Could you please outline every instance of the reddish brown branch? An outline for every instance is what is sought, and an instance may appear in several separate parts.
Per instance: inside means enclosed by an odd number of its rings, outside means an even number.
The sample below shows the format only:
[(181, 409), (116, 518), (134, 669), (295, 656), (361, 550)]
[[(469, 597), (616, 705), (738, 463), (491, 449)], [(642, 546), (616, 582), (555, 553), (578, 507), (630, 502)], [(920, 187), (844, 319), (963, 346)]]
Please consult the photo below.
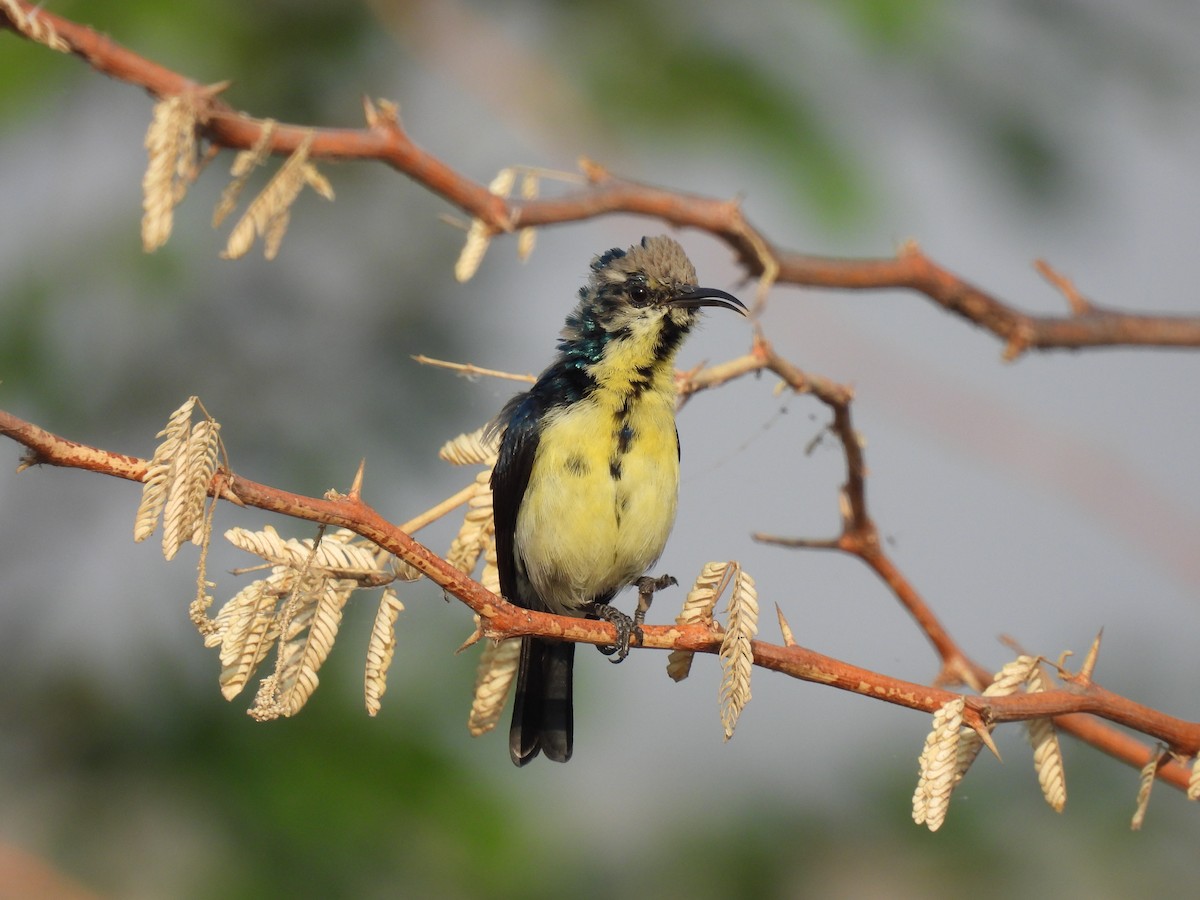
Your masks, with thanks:
[[(480, 585), (378, 514), (354, 493), (326, 500), (298, 495), (219, 471), (210, 491), (238, 503), (310, 521), (348, 528), (405, 560), (483, 617), (485, 635), (495, 639), (529, 634), (601, 645), (614, 643), (617, 635), (612, 624), (533, 612), (512, 605)], [(1141, 731), (1190, 756), (1200, 750), (1200, 724), (1178, 720), (1088, 683), (1042, 694), (994, 698), (967, 697), (967, 720), (978, 725), (1055, 715), (1069, 728), (1080, 719), (1079, 734), (1105, 751), (1126, 760), (1146, 749), (1136, 742), (1109, 740), (1108, 732), (1124, 737), (1084, 716), (1063, 714), (1088, 712)], [(779, 646), (758, 641), (752, 645), (756, 665), (802, 679), (930, 713), (957, 696), (949, 691), (892, 678), (798, 646)], [(23, 465), (41, 464), (84, 469), (138, 482), (145, 478), (147, 460), (116, 454), (62, 438), (0, 409), (0, 433), (27, 447)], [(722, 635), (704, 626), (645, 626), (642, 647), (714, 653), (719, 650)], [(1160, 778), (1185, 788), (1188, 771), (1171, 763), (1160, 770)], [(772, 358), (768, 347), (764, 359)]]
[[(747, 355), (681, 377), (680, 394), (684, 399), (697, 391), (714, 387), (751, 372), (769, 370), (778, 375), (798, 393), (813, 393), (835, 413), (831, 430), (839, 437), (846, 458), (847, 481), (844, 487), (843, 533), (832, 539), (800, 539), (755, 535), (757, 539), (786, 546), (814, 549), (836, 549), (858, 557), (880, 577), (910, 614), (937, 651), (942, 665), (936, 684), (967, 684), (978, 692), (992, 680), (988, 670), (967, 657), (920, 594), (885, 553), (874, 524), (868, 513), (865, 485), (865, 462), (861, 443), (850, 419), (850, 406), (854, 394), (849, 388), (803, 372), (776, 354), (768, 342), (760, 337)], [(1139, 770), (1155, 752), (1136, 739), (1078, 711), (1055, 716), (1056, 727)], [(907, 705), (904, 700), (922, 696), (939, 705), (954, 695), (926, 688), (922, 695), (909, 683), (891, 683), (881, 688), (889, 702)], [(793, 660), (788, 674), (846, 689), (838, 673)], [(1170, 762), (1159, 770), (1159, 777), (1181, 789), (1186, 789), (1189, 773), (1186, 768)], [(996, 721), (1004, 721), (1005, 703), (1016, 707), (1016, 701), (1005, 700), (991, 706)], [(770, 654), (756, 649), (756, 663), (773, 668)], [(1177, 739), (1195, 739), (1195, 732), (1176, 734)], [(854, 674), (841, 671), (855, 685)], [(1130, 712), (1131, 720), (1139, 719), (1140, 713)]]
[[(589, 187), (564, 196), (509, 203), (414, 144), (396, 120), (385, 116), (363, 129), (330, 129), (281, 124), (274, 129), (268, 145), (271, 153), (292, 154), (311, 133), (310, 158), (381, 160), (500, 233), (521, 227), (561, 224), (619, 212), (648, 216), (679, 226), (704, 230), (729, 244), (749, 274), (759, 276), (771, 269), (776, 283), (851, 290), (908, 289), (921, 293), (944, 309), (991, 332), (1004, 342), (1006, 358), (1015, 358), (1027, 350), (1113, 346), (1200, 347), (1200, 316), (1136, 315), (1076, 302), (1080, 295), (1065, 292), (1074, 314), (1063, 316), (1030, 316), (939, 266), (910, 243), (895, 258), (845, 259), (813, 256), (776, 247), (746, 220), (738, 202), (672, 191), (615, 177), (598, 165), (584, 162)], [(89, 28), (21, 2), (21, 7), (52, 26), (73, 51), (99, 72), (141, 87), (157, 97), (199, 92), (201, 84), (136, 53)], [(215, 94), (202, 99), (201, 119), (205, 136), (216, 145), (237, 149), (253, 148), (262, 135), (264, 121), (238, 112)], [(13, 27), (9, 13), (0, 7), (0, 26)], [(1055, 273), (1055, 285), (1070, 284)]]
[[(978, 691), (991, 682), (991, 674), (963, 651), (913, 585), (885, 553), (875, 525), (868, 512), (862, 442), (852, 424), (850, 409), (852, 391), (827, 383), (814, 390), (814, 380), (778, 357), (764, 340), (759, 342), (752, 354), (717, 370), (724, 380), (746, 371), (764, 368), (774, 371), (798, 392), (811, 392), (829, 406), (834, 416), (830, 429), (840, 440), (846, 462), (847, 480), (842, 490), (843, 526), (841, 534), (831, 539), (792, 538), (755, 534), (756, 540), (794, 548), (840, 550), (858, 558), (882, 579), (933, 645), (942, 663), (936, 684), (965, 684)], [(1200, 726), (1186, 725), (1181, 731), (1169, 726), (1174, 738), (1164, 738), (1159, 728), (1172, 718), (1118, 697), (1090, 682), (1090, 677), (1073, 680), (1070, 691), (1015, 695), (1011, 698), (969, 698), (968, 704), (988, 722), (1027, 718), (1035, 708), (1043, 715), (1053, 715), (1056, 726), (1106, 753), (1140, 769), (1155, 752), (1137, 740), (1082, 713), (1090, 712), (1165, 741), (1174, 751), (1190, 755), (1189, 749), (1200, 734)], [(1181, 789), (1186, 789), (1190, 771), (1171, 762), (1158, 770), (1158, 777)], [(889, 692), (888, 701), (903, 705), (904, 688)], [(709, 387), (703, 372), (694, 381)]]

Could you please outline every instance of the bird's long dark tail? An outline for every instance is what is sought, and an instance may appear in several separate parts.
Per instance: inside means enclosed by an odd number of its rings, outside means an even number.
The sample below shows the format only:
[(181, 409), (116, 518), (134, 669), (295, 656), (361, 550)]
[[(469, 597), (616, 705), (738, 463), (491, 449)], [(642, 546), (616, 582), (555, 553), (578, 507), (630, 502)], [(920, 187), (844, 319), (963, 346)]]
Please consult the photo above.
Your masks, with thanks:
[(516, 766), (523, 766), (542, 752), (551, 760), (565, 763), (572, 755), (573, 739), (572, 679), (575, 644), (545, 641), (531, 637), (524, 637), (522, 644), (510, 734), (510, 754)]

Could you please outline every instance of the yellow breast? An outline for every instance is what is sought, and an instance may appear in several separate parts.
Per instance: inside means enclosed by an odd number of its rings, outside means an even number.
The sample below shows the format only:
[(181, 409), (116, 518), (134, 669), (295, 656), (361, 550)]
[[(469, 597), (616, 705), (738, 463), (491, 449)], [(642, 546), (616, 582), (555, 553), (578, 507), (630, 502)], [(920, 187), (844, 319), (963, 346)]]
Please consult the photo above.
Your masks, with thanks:
[(679, 472), (673, 386), (652, 377), (653, 387), (631, 391), (598, 390), (584, 400), (550, 413), (543, 424), (531, 474), (517, 519), (515, 543), (527, 576), (543, 601), (554, 610), (569, 613), (598, 597), (605, 597), (639, 578), (660, 555), (675, 520)]

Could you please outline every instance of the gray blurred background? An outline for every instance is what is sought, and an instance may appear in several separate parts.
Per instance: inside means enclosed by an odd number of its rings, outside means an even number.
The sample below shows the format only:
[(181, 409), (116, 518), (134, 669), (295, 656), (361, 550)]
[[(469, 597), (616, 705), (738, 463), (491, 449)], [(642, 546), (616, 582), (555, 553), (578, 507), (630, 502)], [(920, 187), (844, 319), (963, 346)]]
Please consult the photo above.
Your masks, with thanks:
[[(138, 490), (121, 481), (51, 468), (13, 474), (20, 449), (8, 444), (0, 495), (0, 846), (38, 858), (96, 894), (126, 897), (646, 896), (881, 897), (1159, 895), (1194, 883), (1200, 819), (1178, 792), (1159, 786), (1142, 833), (1129, 833), (1138, 773), (1068, 740), (1068, 806), (1060, 818), (1042, 802), (1020, 728), (997, 732), (1005, 763), (984, 757), (957, 791), (944, 829), (932, 836), (908, 818), (927, 717), (760, 671), (734, 740), (721, 742), (715, 658), (698, 658), (689, 681), (670, 683), (660, 653), (638, 652), (618, 668), (585, 649), (578, 664), (576, 754), (570, 765), (511, 766), (502, 733), (471, 740), (465, 731), (476, 653), (452, 654), (471, 629), (470, 613), (426, 585), (409, 588), (383, 713), (373, 721), (361, 709), (361, 670), (375, 596), (353, 601), (318, 693), (298, 718), (260, 726), (217, 691), (217, 661), (186, 620), (197, 552), (188, 547), (173, 564), (130, 538)], [(1043, 256), (1096, 302), (1139, 312), (1200, 310), (1192, 282), (1200, 201), (1200, 9), (1190, 2), (760, 2), (700, 7), (682, 2), (103, 3), (62, 1), (49, 7), (201, 82), (234, 81), (225, 98), (255, 115), (332, 126), (360, 126), (362, 93), (395, 99), (414, 140), (480, 182), (513, 162), (570, 170), (583, 154), (632, 179), (720, 197), (742, 196), (747, 216), (783, 247), (847, 256), (889, 255), (912, 237), (938, 262), (1029, 312), (1061, 314), (1066, 303), (1030, 266)], [(145, 457), (168, 413), (195, 392), (218, 420), (238, 474), (305, 494), (346, 487), (365, 455), (367, 501), (398, 523), (454, 492), (475, 475), (436, 460), (443, 440), (482, 424), (516, 388), (415, 365), (416, 353), (524, 373), (543, 368), (592, 254), (666, 229), (656, 221), (616, 216), (542, 231), (528, 263), (498, 239), (470, 284), (451, 275), (463, 234), (440, 220), (449, 207), (380, 164), (321, 164), (338, 200), (301, 197), (277, 260), (218, 258), (227, 233), (208, 227), (232, 154), (221, 153), (178, 210), (172, 241), (153, 256), (139, 250), (140, 184), (151, 101), (140, 91), (4, 32), (0, 45), (0, 406), (62, 435)], [(1010, 657), (1000, 634), (1053, 658), (1105, 631), (1098, 681), (1167, 713), (1194, 719), (1200, 621), (1198, 354), (1188, 351), (1108, 350), (1034, 355), (1005, 365), (999, 342), (909, 293), (856, 294), (777, 288), (763, 322), (769, 339), (800, 367), (856, 386), (856, 422), (866, 439), (871, 509), (899, 564), (971, 656), (995, 670)], [(931, 649), (880, 583), (851, 558), (755, 545), (751, 531), (822, 537), (835, 534), (842, 456), (831, 440), (804, 451), (829, 418), (812, 398), (775, 395), (768, 377), (697, 396), (679, 418), (684, 458), (679, 523), (659, 568), (688, 583), (706, 560), (738, 558), (759, 583), (764, 639), (778, 640), (770, 604), (781, 604), (801, 644), (891, 675), (927, 682), (938, 670)], [(753, 295), (725, 246), (700, 232), (679, 233), (706, 284)], [(683, 368), (745, 352), (748, 325), (715, 315), (683, 351)], [(224, 505), (216, 522), (309, 537), (311, 527)], [(209, 563), (219, 601), (246, 583), (225, 572), (249, 559), (221, 546)], [(445, 521), (420, 537), (444, 552), (457, 524)], [(660, 596), (651, 621), (672, 619), (683, 591)]]

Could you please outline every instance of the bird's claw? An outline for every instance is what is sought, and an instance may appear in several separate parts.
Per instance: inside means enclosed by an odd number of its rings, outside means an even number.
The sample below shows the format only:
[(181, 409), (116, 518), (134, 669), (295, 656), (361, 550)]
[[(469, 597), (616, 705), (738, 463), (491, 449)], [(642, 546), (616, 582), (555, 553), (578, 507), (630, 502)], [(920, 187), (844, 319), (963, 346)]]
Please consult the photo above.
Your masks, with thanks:
[(615, 664), (624, 660), (628, 655), (632, 638), (636, 635), (638, 645), (642, 642), (643, 634), (641, 626), (649, 609), (655, 592), (677, 584), (677, 580), (671, 575), (663, 575), (656, 578), (651, 576), (643, 576), (635, 581), (639, 594), (639, 601), (635, 614), (632, 618), (608, 604), (597, 604), (593, 611), (598, 619), (611, 623), (616, 629), (618, 638), (617, 643), (598, 647), (601, 653), (608, 656), (617, 655), (609, 661)]
[(640, 640), (641, 630), (629, 616), (609, 604), (597, 605), (595, 613), (600, 620), (608, 622), (614, 626), (617, 632), (617, 643), (598, 647), (601, 653), (608, 656), (617, 655), (610, 662), (619, 663), (628, 656), (632, 636), (636, 631)]

